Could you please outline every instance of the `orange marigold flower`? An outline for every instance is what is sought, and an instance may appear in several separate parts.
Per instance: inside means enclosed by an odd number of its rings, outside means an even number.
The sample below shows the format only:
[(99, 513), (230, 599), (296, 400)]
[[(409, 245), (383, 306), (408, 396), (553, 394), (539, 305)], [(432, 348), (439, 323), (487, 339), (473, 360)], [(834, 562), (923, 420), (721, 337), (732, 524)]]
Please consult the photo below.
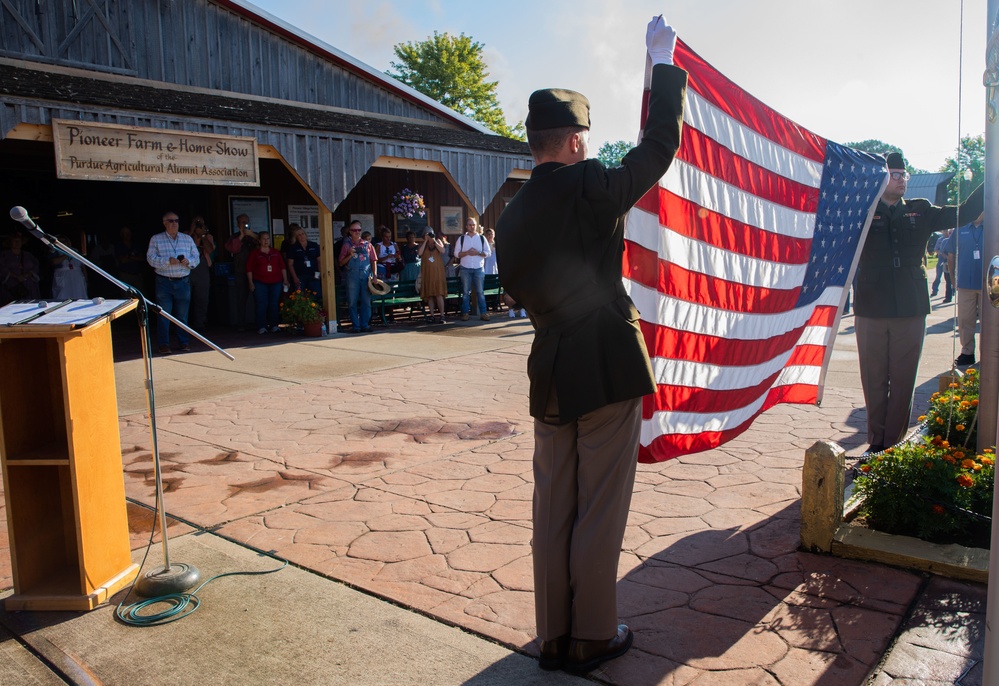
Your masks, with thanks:
[(954, 456), (950, 455), (944, 455), (942, 458), (944, 461), (950, 464), (955, 464), (956, 460)]
[(974, 482), (970, 476), (966, 474), (962, 474), (957, 477), (956, 481), (959, 485), (963, 487), (969, 487), (973, 486)]
[(917, 420), (921, 422), (925, 421), (927, 418), (927, 416), (925, 415), (920, 415)]
[(959, 406), (960, 408), (965, 410), (971, 407), (971, 404), (967, 401), (961, 401)]
[(869, 464), (865, 464), (860, 467), (861, 472), (868, 473), (871, 471), (871, 467)]
[(987, 465), (990, 466), (994, 464), (994, 460), (991, 458), (985, 456), (981, 456), (980, 460), (983, 465)]
[(967, 469), (972, 469), (976, 464), (974, 460), (968, 459), (964, 459), (961, 464), (962, 468)]
[(935, 514), (939, 514), (937, 515), (943, 514), (947, 511), (945, 509), (942, 505), (936, 504), (935, 503), (932, 507), (932, 512)]
[(950, 383), (948, 387), (951, 388), (958, 388), (960, 384), (956, 383)]
[(969, 368), (965, 373), (966, 376), (973, 377), (975, 376), (977, 372), (974, 368)]
[(927, 470), (928, 468), (928, 470), (933, 468), (933, 462), (927, 461), (924, 465)]
[(944, 424), (944, 420), (943, 418), (938, 416), (937, 418), (936, 416), (936, 423), (940, 425), (942, 425)]
[(950, 446), (949, 441), (945, 440), (941, 440), (940, 446), (945, 448), (949, 448)]
[(977, 472), (982, 470), (982, 465), (980, 464), (975, 464), (972, 470)]
[(960, 431), (964, 431), (966, 427), (962, 424), (958, 424), (955, 426), (955, 430)]
[(979, 404), (979, 400), (976, 398), (971, 401), (971, 405), (977, 407)]
[(931, 441), (932, 444), (936, 446), (940, 446), (943, 440), (940, 436), (934, 436)]
[(986, 448), (982, 451), (987, 454), (991, 454), (994, 453), (994, 448)]
[(958, 459), (962, 459), (967, 455), (963, 452), (965, 451), (958, 450), (953, 453), (954, 457)]

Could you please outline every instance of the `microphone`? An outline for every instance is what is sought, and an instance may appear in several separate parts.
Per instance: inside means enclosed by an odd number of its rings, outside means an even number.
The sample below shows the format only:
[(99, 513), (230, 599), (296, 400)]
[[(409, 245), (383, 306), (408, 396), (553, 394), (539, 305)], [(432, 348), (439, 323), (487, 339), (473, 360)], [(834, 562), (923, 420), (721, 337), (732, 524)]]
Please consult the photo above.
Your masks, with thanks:
[(26, 209), (20, 206), (16, 206), (10, 209), (10, 217), (15, 221), (20, 223), (46, 244), (51, 246), (50, 238), (30, 217)]

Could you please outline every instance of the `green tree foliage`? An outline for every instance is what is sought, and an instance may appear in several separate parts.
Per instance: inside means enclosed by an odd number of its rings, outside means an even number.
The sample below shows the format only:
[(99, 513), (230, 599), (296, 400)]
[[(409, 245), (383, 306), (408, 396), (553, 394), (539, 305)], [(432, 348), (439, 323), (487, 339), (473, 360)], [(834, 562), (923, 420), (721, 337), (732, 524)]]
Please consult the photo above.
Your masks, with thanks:
[(390, 63), (395, 72), (388, 72), (389, 75), (457, 112), (483, 124), (500, 135), (521, 140), (525, 139), (523, 122), (510, 127), (498, 102), (496, 91), (498, 81), (487, 81), (488, 73), (482, 54), (483, 45), (464, 35), (454, 36), (446, 32), (442, 34), (435, 31), (432, 37), (422, 41), (401, 43), (394, 46), (394, 52), (399, 61)]
[[(962, 138), (956, 159), (952, 157), (947, 158), (939, 171), (956, 174), (947, 187), (948, 198), (947, 203), (954, 204), (958, 202), (958, 189), (960, 189), (960, 201), (966, 199), (970, 193), (984, 181), (985, 161), (985, 141), (984, 134), (976, 136), (966, 136)], [(966, 170), (971, 170), (972, 176), (970, 182), (963, 177)]]
[(633, 143), (622, 140), (614, 142), (606, 142), (600, 148), (597, 155), (597, 159), (607, 167), (613, 167), (620, 166), (622, 158), (634, 147)]
[[(876, 139), (869, 139), (862, 141), (845, 143), (845, 145), (852, 148), (885, 157), (890, 153), (895, 152), (904, 155), (904, 152), (896, 146)], [(907, 170), (911, 174), (917, 174), (926, 173), (926, 171), (913, 167), (906, 159)]]

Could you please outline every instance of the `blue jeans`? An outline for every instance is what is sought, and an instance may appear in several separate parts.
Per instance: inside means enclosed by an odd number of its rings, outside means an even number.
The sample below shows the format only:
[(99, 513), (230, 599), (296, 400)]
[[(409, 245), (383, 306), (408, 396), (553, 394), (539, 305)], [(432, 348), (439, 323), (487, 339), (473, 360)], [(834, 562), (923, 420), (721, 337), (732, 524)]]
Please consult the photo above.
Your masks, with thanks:
[[(371, 296), (366, 275), (361, 275), (345, 273), (344, 278), (347, 291), (347, 302), (353, 330), (358, 331), (368, 328), (371, 317)], [(360, 300), (360, 317), (358, 313), (358, 304)]]
[[(155, 281), (155, 293), (157, 302), (163, 310), (182, 322), (186, 324), (191, 300), (191, 288), (189, 276), (178, 279), (172, 279), (156, 274)], [(157, 342), (160, 347), (168, 347), (170, 343), (170, 322), (162, 317), (157, 317)], [(189, 345), (189, 335), (183, 329), (177, 328), (177, 339), (182, 346)]]
[(254, 280), (255, 318), (257, 329), (268, 326), (275, 327), (279, 324), (279, 303), (283, 285), (281, 282), (269, 284)]
[(470, 292), (473, 287), (473, 283), (477, 295), (478, 311), (480, 315), (486, 314), (487, 310), (484, 294), (484, 268), (470, 269), (462, 267), (459, 274), (462, 286), (462, 293), (461, 314), (468, 314), (470, 309)]

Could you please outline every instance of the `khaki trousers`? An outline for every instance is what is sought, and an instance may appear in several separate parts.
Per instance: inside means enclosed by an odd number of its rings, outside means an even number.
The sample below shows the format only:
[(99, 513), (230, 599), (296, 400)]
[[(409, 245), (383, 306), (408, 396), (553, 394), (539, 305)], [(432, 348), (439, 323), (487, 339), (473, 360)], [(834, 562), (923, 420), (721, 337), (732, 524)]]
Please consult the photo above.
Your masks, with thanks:
[(641, 423), (641, 398), (636, 398), (603, 407), (566, 424), (554, 425), (535, 420), (533, 550), (537, 635), (543, 640), (551, 640), (567, 634), (579, 639), (607, 639), (615, 636), (618, 623), (616, 593), (618, 563), (634, 485)]
[(976, 347), (975, 342), (975, 336), (981, 305), (981, 291), (973, 289), (957, 289), (958, 330), (961, 346), (961, 354), (974, 355)]
[(893, 446), (904, 436), (909, 426), (915, 382), (925, 334), (925, 316), (897, 318), (871, 318), (857, 316), (855, 322), (861, 378), (867, 411), (868, 441), (871, 445)]

